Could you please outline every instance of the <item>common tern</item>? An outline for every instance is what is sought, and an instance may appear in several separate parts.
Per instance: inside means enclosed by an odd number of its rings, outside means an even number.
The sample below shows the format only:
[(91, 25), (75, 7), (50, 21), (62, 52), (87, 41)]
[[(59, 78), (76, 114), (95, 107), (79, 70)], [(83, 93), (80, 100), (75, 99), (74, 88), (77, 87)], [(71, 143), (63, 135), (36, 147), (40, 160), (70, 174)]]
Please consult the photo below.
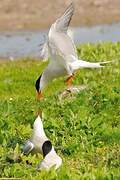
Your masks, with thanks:
[(42, 121), (39, 114), (35, 120), (33, 127), (33, 133), (31, 138), (27, 141), (23, 147), (23, 153), (26, 154), (31, 153), (29, 152), (36, 153), (40, 153), (42, 154), (44, 159), (41, 161), (37, 167), (37, 170), (43, 169), (47, 169), (48, 170), (52, 167), (54, 166), (55, 168), (56, 169), (61, 166), (62, 162), (62, 160), (60, 156), (58, 156), (51, 142), (46, 135), (44, 131), (44, 130), (43, 126)]
[(56, 169), (58, 169), (62, 164), (62, 160), (60, 156), (58, 156), (55, 150), (50, 141), (45, 141), (43, 145), (43, 154), (44, 158), (37, 166), (37, 170), (45, 169), (48, 170), (53, 167)]
[(48, 49), (50, 59), (49, 63), (42, 73), (38, 78), (35, 85), (36, 87), (37, 93), (37, 97), (39, 100), (42, 96), (42, 92), (45, 86), (54, 79), (61, 76), (69, 76), (66, 80), (66, 85), (70, 85), (74, 77), (74, 72), (79, 69), (84, 68), (99, 68), (104, 67), (105, 64), (110, 63), (110, 61), (104, 62), (89, 62), (82, 60), (78, 59), (76, 48), (74, 43), (72, 39), (68, 34), (68, 27), (69, 25), (74, 12), (74, 6), (72, 2), (67, 8), (61, 17), (56, 20), (54, 24), (53, 23), (49, 31), (46, 43), (44, 47), (44, 51)]

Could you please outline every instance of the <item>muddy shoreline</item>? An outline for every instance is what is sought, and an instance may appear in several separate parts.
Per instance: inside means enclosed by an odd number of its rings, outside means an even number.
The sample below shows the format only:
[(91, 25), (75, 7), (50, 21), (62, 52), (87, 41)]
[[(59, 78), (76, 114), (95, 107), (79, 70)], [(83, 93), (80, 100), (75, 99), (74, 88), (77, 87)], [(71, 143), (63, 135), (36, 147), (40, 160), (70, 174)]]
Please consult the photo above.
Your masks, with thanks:
[[(27, 29), (31, 30), (44, 29), (48, 29), (50, 26), (56, 19), (58, 17), (62, 14), (71, 1), (69, 0), (59, 1), (61, 0), (55, 0), (57, 1), (52, 0), (48, 1), (42, 0), (1, 0), (0, 3), (0, 31), (24, 30)], [(120, 1), (118, 0), (87, 0), (89, 1), (81, 0), (74, 0), (75, 9), (75, 13), (72, 20), (71, 25), (72, 26), (78, 27), (83, 26), (90, 26), (98, 24), (109, 24), (117, 22), (120, 22)]]

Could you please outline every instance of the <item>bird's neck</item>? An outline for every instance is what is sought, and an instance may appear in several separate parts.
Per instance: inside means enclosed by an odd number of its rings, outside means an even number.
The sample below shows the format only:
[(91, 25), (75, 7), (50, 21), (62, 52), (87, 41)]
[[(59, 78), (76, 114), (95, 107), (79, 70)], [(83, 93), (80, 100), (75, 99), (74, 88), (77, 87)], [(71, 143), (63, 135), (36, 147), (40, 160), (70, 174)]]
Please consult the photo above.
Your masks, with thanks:
[(42, 137), (46, 137), (44, 130), (44, 129), (38, 126), (38, 127), (35, 128), (33, 134), (35, 135), (33, 136)]
[(45, 88), (49, 82), (53, 79), (52, 77), (51, 68), (49, 68), (49, 65), (48, 65), (43, 72), (41, 78), (40, 84), (40, 88), (41, 90)]

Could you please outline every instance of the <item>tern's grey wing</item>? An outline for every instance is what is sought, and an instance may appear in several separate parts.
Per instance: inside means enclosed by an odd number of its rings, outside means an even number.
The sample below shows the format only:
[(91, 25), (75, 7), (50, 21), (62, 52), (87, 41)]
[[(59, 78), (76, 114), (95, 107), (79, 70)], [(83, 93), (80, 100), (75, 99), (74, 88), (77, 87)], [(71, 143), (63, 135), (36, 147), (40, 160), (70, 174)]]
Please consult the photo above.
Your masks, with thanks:
[(77, 55), (76, 48), (72, 39), (68, 36), (67, 32), (70, 21), (74, 12), (74, 8), (73, 3), (71, 3), (66, 10), (62, 16), (58, 19), (56, 21), (51, 27), (49, 32), (48, 45), (51, 58), (51, 61), (59, 61), (57, 60), (62, 58), (59, 57), (64, 56), (63, 60), (64, 59), (66, 63), (62, 63), (67, 65), (67, 63), (68, 59), (64, 58), (69, 55), (73, 55), (73, 56), (77, 57)]
[(58, 51), (59, 53), (59, 51), (66, 56), (71, 55), (75, 56), (77, 59), (77, 53), (75, 45), (71, 38), (67, 35), (63, 33), (61, 33), (54, 38), (54, 45)]
[(69, 25), (74, 12), (74, 7), (72, 2), (65, 11), (63, 15), (59, 18), (58, 18), (54, 24), (54, 27), (57, 32), (67, 33), (68, 27)]
[(34, 144), (30, 141), (28, 140), (23, 147), (23, 153), (27, 154), (31, 152), (34, 148)]

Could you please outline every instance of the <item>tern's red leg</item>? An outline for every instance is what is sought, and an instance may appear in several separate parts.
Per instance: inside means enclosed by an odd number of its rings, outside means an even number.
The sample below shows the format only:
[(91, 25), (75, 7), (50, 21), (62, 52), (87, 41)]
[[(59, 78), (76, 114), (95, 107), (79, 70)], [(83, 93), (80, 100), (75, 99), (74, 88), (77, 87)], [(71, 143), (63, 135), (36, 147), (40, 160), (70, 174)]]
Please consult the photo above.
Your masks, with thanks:
[(74, 80), (74, 75), (72, 75), (68, 77), (65, 82), (67, 86), (71, 86), (72, 84), (73, 78)]

